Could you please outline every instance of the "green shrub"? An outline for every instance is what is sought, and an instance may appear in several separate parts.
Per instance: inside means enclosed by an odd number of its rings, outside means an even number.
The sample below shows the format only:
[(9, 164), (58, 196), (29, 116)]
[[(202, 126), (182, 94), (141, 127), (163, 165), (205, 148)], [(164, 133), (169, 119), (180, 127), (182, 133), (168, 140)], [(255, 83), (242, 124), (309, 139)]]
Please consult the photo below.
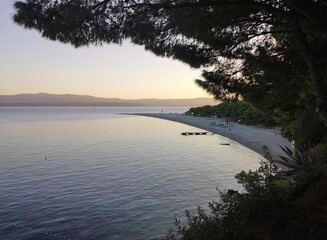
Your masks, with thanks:
[(219, 194), (220, 200), (209, 203), (210, 213), (208, 213), (198, 206), (196, 214), (192, 214), (186, 210), (187, 225), (182, 225), (180, 220), (176, 219), (176, 229), (169, 231), (164, 239), (169, 240), (177, 239), (190, 240), (243, 240), (252, 239), (252, 235), (248, 234), (248, 227), (256, 217), (258, 213), (275, 206), (288, 206), (288, 204), (281, 204), (293, 199), (304, 191), (306, 187), (316, 180), (320, 176), (327, 173), (327, 149), (325, 146), (323, 154), (314, 163), (310, 162), (310, 167), (305, 170), (302, 174), (296, 176), (291, 180), (280, 179), (278, 170), (273, 164), (273, 160), (266, 147), (264, 147), (266, 161), (262, 161), (259, 169), (255, 171), (243, 171), (236, 175), (237, 181), (244, 186), (244, 193), (239, 193), (235, 191), (221, 191), (217, 189)]
[(275, 202), (289, 199), (293, 184), (289, 181), (282, 181), (276, 178), (277, 174), (277, 168), (272, 164), (271, 157), (268, 152), (266, 156), (269, 160), (262, 161), (259, 169), (255, 171), (251, 171), (247, 172), (243, 171), (236, 175), (237, 182), (244, 186), (244, 192), (240, 193), (233, 191), (221, 191), (218, 189), (220, 200), (209, 203), (211, 214), (198, 207), (196, 214), (192, 214), (186, 210), (187, 226), (181, 224), (180, 220), (175, 220), (176, 228), (176, 233), (170, 230), (165, 239), (169, 239), (200, 240), (227, 240), (246, 239), (246, 228), (257, 209), (261, 206), (267, 206)]

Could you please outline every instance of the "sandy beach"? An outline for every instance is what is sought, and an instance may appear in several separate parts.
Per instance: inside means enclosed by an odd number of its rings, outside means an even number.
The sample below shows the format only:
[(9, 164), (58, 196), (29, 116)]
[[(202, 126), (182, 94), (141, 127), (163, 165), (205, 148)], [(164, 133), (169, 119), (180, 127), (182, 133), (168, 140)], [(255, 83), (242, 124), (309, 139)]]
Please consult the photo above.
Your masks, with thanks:
[(245, 125), (233, 122), (231, 122), (230, 127), (223, 128), (216, 125), (222, 124), (226, 124), (226, 120), (222, 118), (212, 118), (192, 116), (191, 115), (162, 113), (146, 113), (142, 114), (132, 114), (137, 115), (158, 118), (173, 121), (185, 124), (199, 128), (228, 138), (239, 143), (252, 150), (260, 154), (261, 155), (265, 155), (262, 148), (264, 145), (268, 147), (270, 153), (273, 157), (273, 159), (281, 159), (277, 156), (281, 155), (285, 157), (285, 153), (280, 149), (279, 145), (284, 146), (291, 148), (291, 145), (288, 139), (282, 137), (279, 129), (273, 128), (265, 128)]

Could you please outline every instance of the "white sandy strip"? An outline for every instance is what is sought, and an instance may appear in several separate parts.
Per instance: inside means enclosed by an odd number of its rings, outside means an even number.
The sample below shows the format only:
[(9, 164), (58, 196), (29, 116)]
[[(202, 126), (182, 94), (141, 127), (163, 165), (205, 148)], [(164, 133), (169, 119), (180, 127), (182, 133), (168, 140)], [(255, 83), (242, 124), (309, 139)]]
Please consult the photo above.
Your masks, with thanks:
[(164, 119), (173, 121), (185, 124), (209, 131), (231, 139), (262, 155), (265, 155), (262, 148), (264, 145), (268, 147), (270, 153), (274, 159), (279, 159), (280, 161), (279, 155), (285, 156), (285, 153), (280, 149), (279, 145), (284, 146), (291, 147), (289, 141), (280, 135), (280, 131), (273, 128), (272, 129), (249, 126), (232, 122), (233, 127), (227, 128), (223, 128), (215, 126), (211, 126), (212, 121), (217, 124), (221, 124), (226, 123), (224, 119), (211, 118), (203, 117), (197, 117), (188, 115), (178, 114), (154, 113), (146, 113), (142, 114), (132, 114), (136, 115), (152, 117)]

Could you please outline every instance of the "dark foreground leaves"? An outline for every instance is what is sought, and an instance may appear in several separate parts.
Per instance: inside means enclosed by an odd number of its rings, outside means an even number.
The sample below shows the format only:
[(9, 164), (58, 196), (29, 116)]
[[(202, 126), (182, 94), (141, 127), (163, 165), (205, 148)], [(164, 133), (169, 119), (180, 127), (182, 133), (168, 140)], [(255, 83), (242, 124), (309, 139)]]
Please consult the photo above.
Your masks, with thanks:
[(236, 175), (236, 180), (244, 186), (244, 193), (239, 193), (233, 190), (223, 191), (218, 190), (220, 199), (218, 202), (211, 202), (209, 205), (211, 212), (209, 213), (198, 207), (196, 215), (186, 210), (187, 226), (182, 225), (179, 219), (175, 221), (176, 229), (169, 231), (164, 239), (207, 240), (233, 240), (242, 239), (257, 240), (255, 239), (280, 240), (285, 239), (296, 240), (327, 239), (327, 176), (326, 172), (327, 152), (325, 148), (325, 153), (314, 164), (316, 165), (301, 175), (295, 175), (287, 180), (281, 179), (280, 174), (277, 169), (272, 163), (271, 159), (263, 162), (258, 170), (246, 172), (243, 171)]

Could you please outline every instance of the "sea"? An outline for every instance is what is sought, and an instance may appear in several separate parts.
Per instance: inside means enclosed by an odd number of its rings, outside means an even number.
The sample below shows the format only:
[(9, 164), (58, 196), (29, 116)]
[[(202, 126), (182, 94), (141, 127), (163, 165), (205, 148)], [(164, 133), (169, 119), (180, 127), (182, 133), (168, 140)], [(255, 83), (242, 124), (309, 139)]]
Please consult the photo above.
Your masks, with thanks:
[[(242, 191), (242, 187), (236, 181), (234, 177), (240, 170), (258, 169), (262, 156), (227, 138), (214, 134), (191, 136), (182, 136), (181, 132), (204, 131), (187, 125), (166, 120), (125, 114), (130, 113), (182, 113), (190, 109), (186, 107), (0, 107), (0, 240), (55, 240), (60, 239), (69, 240), (124, 240), (162, 239), (170, 228), (174, 227), (174, 216), (185, 223), (185, 209), (195, 213), (198, 205), (208, 212), (208, 202), (219, 201), (218, 189), (232, 189)], [(219, 145), (227, 142), (231, 145)]]

